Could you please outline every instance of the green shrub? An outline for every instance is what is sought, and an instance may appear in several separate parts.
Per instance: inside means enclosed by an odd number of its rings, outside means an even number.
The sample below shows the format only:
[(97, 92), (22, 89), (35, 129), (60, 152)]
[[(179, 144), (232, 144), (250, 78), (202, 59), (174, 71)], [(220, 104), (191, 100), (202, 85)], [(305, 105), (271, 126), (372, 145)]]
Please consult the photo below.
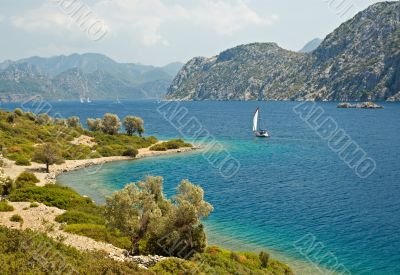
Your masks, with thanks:
[(24, 172), (20, 174), (15, 181), (15, 184), (16, 188), (20, 188), (36, 186), (34, 185), (37, 183), (41, 181), (32, 173), (26, 172)]
[(31, 164), (30, 160), (23, 156), (18, 156), (15, 162), (16, 165), (23, 166), (30, 166)]
[(155, 151), (164, 151), (174, 149), (178, 149), (184, 147), (192, 147), (192, 144), (188, 143), (186, 143), (181, 139), (176, 139), (160, 143), (152, 146), (151, 148), (150, 146), (150, 150)]
[(47, 185), (43, 187), (33, 186), (35, 187), (28, 187), (14, 190), (10, 193), (9, 198), (10, 201), (24, 202), (25, 201), (34, 201), (42, 203), (48, 206), (53, 206), (62, 209), (70, 209), (78, 207), (95, 207), (93, 203), (90, 198), (86, 198), (81, 196), (74, 191), (70, 188), (57, 185)]
[(196, 271), (198, 271), (198, 266), (194, 263), (190, 261), (180, 259), (176, 258), (169, 258), (171, 259), (164, 260), (158, 263), (153, 267), (149, 269), (158, 275), (187, 274), (200, 274)]
[(73, 224), (65, 226), (64, 231), (70, 233), (84, 236), (89, 237), (95, 240), (113, 244), (113, 245), (123, 249), (130, 249), (132, 245), (129, 238), (122, 236), (119, 232), (106, 229), (106, 226), (98, 224)]
[(262, 250), (259, 254), (259, 258), (261, 263), (261, 267), (263, 268), (267, 268), (268, 266), (269, 257), (270, 257), (268, 253), (263, 251)]
[(6, 201), (0, 201), (0, 212), (9, 212), (14, 211), (14, 207), (11, 205)]
[(24, 113), (20, 108), (16, 108), (14, 111), (14, 113), (18, 116), (22, 116)]
[(123, 156), (136, 157), (139, 152), (138, 151), (136, 148), (128, 148), (127, 150), (123, 152)]
[(7, 115), (6, 121), (11, 124), (12, 123), (16, 122), (15, 121), (15, 117), (16, 118), (15, 114), (11, 113)]
[(34, 202), (33, 202), (30, 204), (30, 208), (35, 208), (39, 207), (39, 204)]
[(15, 222), (23, 223), (23, 219), (20, 215), (16, 214), (15, 213), (12, 217), (11, 215), (10, 221)]
[(150, 147), (150, 150), (155, 151), (167, 151), (167, 148), (165, 144), (161, 143), (159, 144), (157, 144)]
[(100, 215), (95, 215), (88, 213), (83, 212), (74, 210), (69, 210), (67, 211), (61, 215), (57, 216), (55, 220), (60, 223), (75, 224), (101, 224), (99, 225), (105, 224), (105, 222), (104, 218)]

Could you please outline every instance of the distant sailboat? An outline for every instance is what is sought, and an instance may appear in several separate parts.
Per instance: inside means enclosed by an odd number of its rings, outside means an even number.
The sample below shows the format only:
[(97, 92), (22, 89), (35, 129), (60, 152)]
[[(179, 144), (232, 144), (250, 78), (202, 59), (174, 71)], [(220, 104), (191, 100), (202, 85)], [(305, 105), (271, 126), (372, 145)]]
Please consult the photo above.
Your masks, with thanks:
[(84, 99), (82, 98), (80, 98), (80, 102), (83, 103), (84, 103)]
[(259, 116), (260, 111), (258, 107), (257, 108), (253, 118), (253, 131), (256, 137), (269, 137), (269, 135), (267, 131), (258, 128)]
[(87, 103), (91, 103), (91, 101), (89, 97), (87, 99)]

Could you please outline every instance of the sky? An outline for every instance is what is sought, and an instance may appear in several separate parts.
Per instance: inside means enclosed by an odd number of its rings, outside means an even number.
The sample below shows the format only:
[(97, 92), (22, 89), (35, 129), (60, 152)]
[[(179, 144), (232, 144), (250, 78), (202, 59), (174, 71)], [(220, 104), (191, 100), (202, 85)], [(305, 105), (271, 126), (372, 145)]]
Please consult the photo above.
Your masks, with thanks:
[(1, 0), (0, 17), (0, 62), (9, 59), (13, 60), (33, 56), (42, 56), (46, 57), (63, 54), (94, 52), (104, 54), (119, 62), (148, 64), (158, 66), (178, 61), (185, 62), (196, 56), (213, 56), (224, 50), (238, 45), (255, 42), (275, 42), (283, 48), (296, 51), (300, 49), (309, 41), (317, 37), (323, 38), (342, 23), (370, 5), (381, 1), (367, 0), (95, 0)]

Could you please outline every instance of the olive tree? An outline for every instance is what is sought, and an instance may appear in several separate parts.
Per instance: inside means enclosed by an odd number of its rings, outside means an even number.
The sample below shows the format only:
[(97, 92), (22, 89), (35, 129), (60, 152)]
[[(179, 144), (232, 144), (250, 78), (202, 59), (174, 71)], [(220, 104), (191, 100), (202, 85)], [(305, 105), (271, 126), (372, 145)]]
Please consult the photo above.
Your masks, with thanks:
[(137, 132), (141, 137), (144, 131), (144, 122), (142, 118), (133, 116), (126, 116), (123, 122), (125, 128), (128, 135), (131, 136), (136, 132)]
[(102, 129), (102, 119), (97, 118), (97, 119), (88, 118), (87, 121), (87, 125), (89, 130), (94, 132), (99, 131)]
[[(163, 191), (163, 179), (160, 177), (148, 177), (143, 181), (127, 185), (124, 189), (113, 194), (113, 196), (107, 199), (106, 206), (106, 218), (109, 226), (118, 229), (131, 238), (132, 244), (132, 253), (137, 254), (140, 252), (144, 253), (171, 256), (175, 256), (184, 258), (192, 253), (205, 251), (206, 243), (206, 238), (203, 225), (201, 223), (201, 218), (208, 216), (213, 209), (211, 205), (204, 200), (204, 192), (202, 188), (194, 185), (185, 179), (178, 187), (178, 193), (172, 201), (165, 198)], [(141, 247), (145, 251), (139, 251), (139, 243), (142, 243)]]
[(76, 116), (74, 116), (67, 119), (67, 125), (70, 127), (77, 127), (81, 126), (80, 122), (80, 118)]
[(159, 220), (162, 220), (162, 213), (161, 208), (165, 202), (165, 199), (162, 192), (162, 178), (158, 177), (147, 177), (145, 181), (129, 184), (123, 190), (115, 192), (112, 197), (108, 198), (106, 202), (106, 218), (110, 227), (118, 229), (125, 234), (130, 237), (132, 244), (132, 249), (131, 253), (135, 255), (139, 254), (139, 241), (143, 239), (145, 236), (155, 232), (160, 224)]
[(106, 113), (103, 118), (102, 123), (102, 129), (104, 133), (112, 135), (117, 134), (121, 126), (121, 124), (120, 120), (118, 116), (114, 114)]
[(62, 157), (60, 151), (56, 145), (51, 143), (45, 143), (47, 144), (40, 145), (36, 147), (35, 146), (34, 154), (32, 160), (33, 161), (46, 164), (46, 172), (49, 173), (49, 166), (58, 163), (62, 161)]

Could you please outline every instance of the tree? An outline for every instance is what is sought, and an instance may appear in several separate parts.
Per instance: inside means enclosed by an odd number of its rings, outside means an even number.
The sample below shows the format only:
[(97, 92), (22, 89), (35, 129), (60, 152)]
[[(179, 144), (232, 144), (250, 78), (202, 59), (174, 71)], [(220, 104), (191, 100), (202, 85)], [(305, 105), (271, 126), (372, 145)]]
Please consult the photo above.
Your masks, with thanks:
[(57, 146), (55, 144), (49, 143), (45, 143), (47, 144), (40, 145), (35, 148), (34, 155), (32, 159), (32, 161), (33, 161), (46, 164), (46, 172), (49, 173), (49, 166), (58, 163), (62, 161), (61, 153)]
[(102, 129), (104, 133), (112, 135), (117, 134), (121, 126), (121, 124), (120, 120), (118, 116), (114, 114), (106, 113), (103, 118), (102, 123)]
[(102, 119), (97, 118), (97, 119), (88, 118), (87, 121), (87, 125), (89, 130), (94, 132), (99, 131), (102, 129)]
[(144, 238), (146, 234), (151, 234), (151, 232), (155, 231), (159, 225), (158, 221), (162, 216), (162, 212), (158, 203), (162, 202), (161, 206), (165, 200), (162, 194), (162, 177), (147, 177), (145, 181), (129, 184), (124, 189), (113, 194), (114, 195), (106, 200), (106, 216), (109, 226), (118, 229), (125, 234), (130, 237), (132, 244), (132, 249), (131, 253), (135, 255), (139, 254), (139, 241)]
[[(202, 188), (194, 185), (186, 180), (181, 182), (178, 188), (178, 193), (173, 201), (166, 199), (163, 193), (163, 179), (160, 177), (148, 177), (143, 181), (127, 185), (124, 189), (113, 194), (113, 196), (107, 199), (105, 212), (108, 226), (119, 230), (131, 238), (132, 246), (132, 253), (137, 254), (140, 252), (144, 253), (171, 256), (175, 256), (185, 258), (196, 252), (203, 252), (206, 246), (206, 238), (203, 225), (200, 223), (200, 219), (209, 215), (212, 210), (212, 206), (204, 200), (204, 192)], [(139, 243), (141, 249), (143, 250), (139, 251)]]
[(125, 128), (128, 135), (131, 136), (136, 132), (141, 136), (144, 131), (144, 125), (143, 127), (144, 122), (142, 118), (138, 117), (130, 116), (128, 116), (124, 118), (124, 122), (123, 123)]
[(67, 119), (67, 125), (70, 127), (77, 127), (81, 126), (80, 122), (80, 118), (76, 116), (74, 116)]

